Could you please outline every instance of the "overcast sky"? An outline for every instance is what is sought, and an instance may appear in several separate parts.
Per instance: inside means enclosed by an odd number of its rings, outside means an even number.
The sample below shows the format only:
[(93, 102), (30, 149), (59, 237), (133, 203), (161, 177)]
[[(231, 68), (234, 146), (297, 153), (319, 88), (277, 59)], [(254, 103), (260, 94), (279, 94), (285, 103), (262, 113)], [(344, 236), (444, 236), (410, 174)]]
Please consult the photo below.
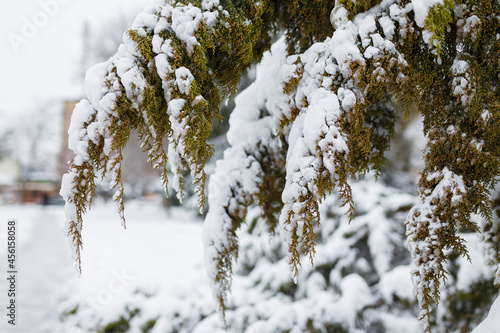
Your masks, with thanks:
[(115, 17), (121, 13), (125, 13), (131, 16), (148, 6), (154, 0), (35, 0), (7, 1), (0, 1), (0, 115), (13, 115), (20, 112), (27, 113), (47, 103), (67, 99), (82, 98), (81, 84), (77, 81), (81, 55), (83, 22), (88, 21), (93, 25), (107, 17)]

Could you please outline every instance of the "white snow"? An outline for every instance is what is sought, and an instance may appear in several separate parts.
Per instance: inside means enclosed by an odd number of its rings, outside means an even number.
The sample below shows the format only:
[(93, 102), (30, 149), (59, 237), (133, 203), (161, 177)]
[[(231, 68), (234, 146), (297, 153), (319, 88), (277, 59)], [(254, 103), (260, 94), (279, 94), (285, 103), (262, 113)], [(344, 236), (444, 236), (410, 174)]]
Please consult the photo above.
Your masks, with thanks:
[(185, 94), (188, 95), (190, 91), (192, 82), (194, 81), (194, 77), (189, 70), (185, 67), (179, 67), (179, 68), (175, 70), (176, 82), (176, 83), (181, 94)]
[(366, 47), (370, 42), (369, 38), (369, 34), (374, 32), (376, 29), (376, 23), (374, 17), (371, 15), (366, 15), (359, 23), (359, 35), (361, 39), (362, 45), (364, 47)]
[[(25, 243), (26, 267), (31, 266), (50, 276), (31, 274), (35, 286), (27, 286), (27, 295), (43, 295), (32, 299), (45, 301), (48, 295), (55, 295), (54, 308), (68, 310), (78, 305), (78, 318), (67, 316), (65, 330), (76, 330), (78, 326), (118, 320), (128, 306), (141, 308), (140, 318), (158, 318), (154, 333), (179, 325), (176, 313), (184, 318), (193, 312), (208, 317), (194, 328), (194, 332), (223, 332), (221, 324), (213, 314), (213, 304), (208, 291), (208, 281), (201, 272), (201, 249), (205, 248), (205, 266), (213, 285), (217, 271), (214, 262), (222, 250), (232, 247), (234, 239), (230, 214), (245, 214), (242, 203), (258, 191), (262, 170), (254, 150), (257, 144), (277, 150), (281, 143), (275, 135), (280, 121), (290, 119), (292, 107), (297, 107), (299, 114), (292, 125), (281, 130), (288, 136), (287, 175), (282, 222), (288, 213), (296, 215), (290, 224), (283, 225), (283, 238), (289, 242), (294, 227), (299, 238), (303, 236), (304, 221), (299, 214), (304, 206), (302, 198), (310, 194), (321, 200), (316, 184), (321, 165), (335, 177), (334, 154), (348, 152), (346, 139), (336, 122), (342, 114), (355, 106), (358, 96), (351, 81), (336, 92), (329, 91), (334, 79), (323, 77), (325, 72), (333, 76), (338, 73), (348, 79), (352, 61), (364, 62), (365, 58), (376, 59), (383, 50), (397, 53), (391, 41), (395, 27), (393, 19), (404, 25), (404, 11), (395, 4), (390, 7), (390, 16), (378, 16), (380, 8), (387, 8), (393, 2), (387, 1), (350, 22), (343, 7), (331, 12), (337, 30), (331, 39), (316, 44), (301, 56), (301, 64), (294, 64), (298, 57), (284, 58), (284, 42), (277, 43), (259, 66), (256, 82), (236, 99), (237, 106), (231, 118), (228, 139), (231, 145), (210, 181), (210, 211), (206, 220), (201, 245), (201, 227), (180, 216), (165, 216), (159, 209), (140, 203), (129, 203), (129, 229), (125, 231), (119, 228), (108, 206), (96, 206), (85, 219), (83, 277), (78, 280), (66, 276), (67, 258), (60, 257), (66, 252), (57, 246), (64, 235), (53, 236), (55, 226), (62, 228), (62, 220), (76, 221), (75, 206), (69, 202), (64, 209), (50, 209), (50, 216), (28, 208), (19, 214), (22, 227), (20, 242)], [(341, 236), (318, 246), (317, 264), (338, 258), (337, 266), (346, 268), (353, 263), (358, 272), (343, 277), (333, 271), (328, 278), (307, 268), (297, 278), (301, 283), (298, 294), (308, 297), (293, 303), (285, 297), (270, 298), (252, 289), (257, 281), (265, 281), (276, 289), (290, 279), (283, 273), (287, 268), (284, 259), (272, 264), (263, 260), (249, 278), (235, 283), (240, 293), (229, 302), (237, 310), (227, 316), (233, 327), (242, 328), (249, 317), (253, 322), (248, 328), (249, 332), (272, 332), (303, 327), (308, 316), (321, 320), (337, 316), (353, 327), (358, 310), (374, 304), (377, 297), (361, 275), (373, 266), (380, 278), (378, 292), (389, 303), (393, 295), (412, 301), (409, 266), (390, 267), (393, 240), (386, 216), (386, 208), (412, 202), (412, 197), (393, 192), (378, 201), (384, 191), (379, 186), (353, 188), (354, 195), (363, 197), (359, 208), (366, 213), (355, 221), (357, 226), (345, 224), (339, 227)], [(167, 112), (172, 125), (173, 141), (169, 150), (169, 160), (174, 171), (174, 186), (182, 196), (180, 176), (185, 166), (183, 137), (188, 123), (180, 116), (187, 101), (181, 98), (170, 99), (172, 88), (187, 96), (196, 80), (188, 68), (182, 67), (173, 69), (168, 59), (175, 55), (170, 43), (157, 35), (164, 29), (171, 29), (191, 53), (198, 42), (193, 34), (202, 21), (212, 28), (217, 22), (220, 8), (218, 0), (202, 0), (200, 9), (193, 6), (164, 6), (161, 18), (154, 14), (156, 6), (139, 15), (134, 24), (142, 36), (148, 28), (154, 31), (153, 44), (156, 65), (169, 105)], [(69, 133), (69, 146), (77, 153), (76, 166), (88, 160), (87, 147), (103, 137), (106, 147), (103, 154), (110, 156), (112, 139), (106, 129), (112, 118), (117, 116), (112, 110), (119, 93), (118, 77), (137, 110), (146, 81), (134, 60), (140, 55), (133, 42), (126, 37), (116, 56), (107, 62), (93, 67), (87, 74), (87, 99), (80, 102), (75, 110)], [(441, 199), (449, 190), (453, 192), (452, 205), (460, 204), (465, 189), (461, 177), (445, 169), (428, 176), (428, 180), (443, 178), (430, 197)], [(346, 238), (351, 232), (367, 233), (373, 264), (349, 250), (356, 240)], [(457, 287), (464, 289), (473, 281), (487, 274), (483, 266), (465, 266), (458, 274)], [(469, 84), (466, 75), (468, 64), (457, 60), (451, 70), (457, 77), (454, 88), (455, 95), (463, 95)], [(387, 314), (384, 319), (394, 332), (417, 331), (414, 318), (400, 318)], [(428, 10), (440, 0), (412, 0), (417, 25), (423, 27)], [(280, 96), (281, 81), (293, 78), (302, 65), (304, 74), (294, 96)], [(71, 188), (77, 177), (72, 171), (64, 176), (61, 194), (66, 199), (73, 195)], [(47, 273), (35, 258), (48, 248), (55, 265)], [(500, 312), (497, 300), (488, 318), (475, 332), (486, 332), (496, 324), (492, 318)], [(270, 240), (268, 244), (260, 244), (262, 253), (239, 254), (256, 263), (277, 241)], [(46, 326), (55, 324), (55, 318), (40, 312), (31, 318), (49, 318)], [(225, 293), (225, 285), (214, 283), (214, 295)], [(478, 22), (471, 17), (464, 27), (464, 32)], [(37, 287), (51, 280), (50, 293)], [(385, 39), (376, 32), (376, 19), (384, 31)], [(338, 288), (338, 293), (326, 289), (329, 282)], [(362, 52), (356, 43), (359, 37), (366, 49)], [(482, 142), (474, 141), (470, 144), (480, 150)], [(426, 244), (409, 244), (413, 251)], [(116, 65), (117, 77), (108, 71)], [(491, 116), (486, 110), (482, 118), (486, 120)], [(250, 246), (242, 237), (241, 247)], [(455, 134), (457, 129), (449, 127), (449, 134)], [(419, 209), (429, 209), (425, 201)], [(40, 333), (50, 329), (40, 325)], [(112, 82), (110, 86), (104, 85), (105, 78)], [(199, 298), (195, 308), (193, 294)], [(174, 72), (175, 80), (166, 80)], [(433, 232), (442, 226), (436, 222)], [(135, 331), (140, 329), (132, 320)], [(157, 136), (150, 126), (151, 136)]]
[(408, 264), (404, 266), (399, 266), (393, 269), (382, 277), (379, 283), (379, 288), (380, 292), (384, 298), (387, 302), (391, 302), (394, 295), (401, 299), (411, 301), (415, 300), (415, 296), (413, 292), (413, 286), (411, 282), (411, 268)]
[[(208, 282), (202, 267), (201, 221), (189, 213), (173, 209), (167, 214), (157, 202), (128, 202), (128, 230), (120, 227), (119, 219), (108, 204), (96, 203), (85, 219), (84, 240), (83, 273), (80, 279), (74, 271), (66, 236), (63, 232), (64, 210), (62, 206), (1, 206), (2, 212), (16, 219), (18, 242), (18, 312), (16, 332), (32, 332), (35, 328), (37, 333), (79, 333), (88, 330), (94, 331), (100, 321), (113, 322), (125, 313), (125, 305), (141, 308), (141, 316), (153, 319), (166, 313), (165, 309), (175, 307), (184, 312), (193, 311), (190, 302), (203, 296), (200, 303), (211, 314), (214, 310)], [(79, 307), (76, 314), (67, 316), (60, 322), (60, 315), (75, 308)], [(6, 320), (1, 320), (0, 327), (1, 332), (14, 332), (6, 325)], [(6, 227), (0, 230), (0, 244), (5, 244)], [(6, 246), (0, 246), (0, 258), (4, 263)], [(0, 279), (0, 290), (6, 290), (5, 279)], [(169, 326), (173, 321), (165, 318)]]
[(428, 11), (434, 6), (438, 4), (443, 4), (443, 0), (412, 0), (411, 2), (413, 6), (413, 10), (415, 14), (415, 20), (417, 24), (420, 28), (423, 28), (426, 19), (428, 14)]
[[(347, 140), (338, 122), (341, 117), (348, 114), (357, 102), (363, 102), (364, 93), (355, 87), (356, 75), (352, 74), (353, 63), (364, 66), (369, 58), (377, 59), (382, 52), (394, 53), (400, 65), (405, 65), (404, 59), (398, 56), (396, 48), (391, 40), (395, 26), (391, 19), (380, 12), (391, 6), (391, 17), (395, 20), (406, 12), (390, 1), (386, 1), (371, 10), (356, 16), (354, 20), (350, 22), (346, 9), (339, 5), (332, 10), (331, 21), (335, 28), (334, 35), (323, 42), (316, 43), (301, 55), (288, 57), (281, 66), (280, 75), (283, 82), (300, 79), (298, 86), (289, 95), (283, 94), (272, 109), (275, 132), (281, 132), (288, 136), (288, 145), (285, 188), (282, 194), (282, 199), (285, 205), (281, 213), (280, 222), (282, 229), (282, 237), (286, 243), (291, 244), (292, 239), (296, 239), (299, 247), (307, 242), (303, 228), (305, 218), (309, 219), (317, 213), (303, 210), (307, 206), (309, 210), (312, 206), (311, 202), (320, 202), (324, 193), (319, 193), (317, 184), (321, 177), (329, 178), (336, 185), (337, 175), (336, 165), (342, 165), (349, 154)], [(377, 31), (376, 21), (383, 17), (381, 24), (386, 33), (384, 38)], [(384, 80), (385, 70), (381, 67), (376, 69), (377, 80)], [(340, 83), (336, 82), (336, 90), (330, 88), (334, 80), (345, 80)], [(388, 265), (377, 262), (377, 266), (383, 271)], [(297, 77), (298, 72), (302, 72), (301, 77)], [(289, 124), (283, 129), (283, 123)], [(327, 171), (320, 175), (322, 169)], [(340, 79), (336, 73), (342, 74)]]
[[(23, 319), (22, 326), (31, 327), (43, 317), (43, 324), (37, 326), (39, 333), (95, 331), (96, 325), (109, 323), (127, 315), (127, 310), (140, 309), (140, 314), (130, 320), (131, 332), (140, 331), (140, 326), (150, 319), (157, 320), (153, 332), (167, 331), (179, 327), (192, 327), (192, 332), (205, 333), (226, 332), (216, 313), (207, 278), (203, 269), (201, 225), (193, 215), (175, 209), (168, 214), (155, 204), (142, 201), (128, 202), (128, 230), (122, 230), (118, 218), (110, 207), (98, 201), (85, 219), (84, 238), (83, 275), (79, 280), (71, 268), (73, 264), (66, 243), (66, 235), (61, 232), (64, 212), (62, 207), (49, 207), (44, 210), (37, 206), (2, 206), (2, 211), (17, 218), (19, 222), (21, 277), (24, 276), (24, 296), (20, 310), (30, 317)], [(250, 275), (241, 274), (234, 278), (227, 319), (235, 332), (274, 332), (282, 330), (302, 331), (298, 327), (305, 327), (307, 318), (312, 318), (314, 322), (334, 322), (354, 328), (358, 312), (365, 307), (377, 305), (377, 292), (389, 303), (393, 295), (411, 302), (415, 297), (411, 290), (410, 266), (399, 266), (383, 273), (377, 288), (369, 287), (361, 275), (332, 276), (356, 260), (356, 232), (372, 237), (372, 233), (388, 223), (383, 214), (375, 213), (381, 206), (390, 211), (413, 202), (414, 198), (370, 181), (353, 184), (353, 191), (362, 214), (349, 224), (344, 218), (327, 219), (323, 232), (337, 228), (336, 237), (326, 238), (327, 242), (318, 246), (317, 265), (338, 261), (328, 281), (308, 265), (304, 265), (297, 287), (296, 300), (271, 293), (290, 281), (286, 258), (274, 262), (269, 260), (283, 244), (278, 237), (249, 236), (246, 225), (240, 233), (240, 261), (257, 265)], [(384, 313), (379, 316), (390, 333), (421, 333), (421, 325), (415, 317)], [(462, 260), (457, 286), (465, 286), (478, 277), (479, 249), (467, 239), (475, 265), (470, 267)], [(495, 305), (489, 318), (477, 333), (494, 332), (483, 329), (495, 326)], [(386, 248), (391, 241), (389, 230), (385, 239), (378, 239), (379, 247)], [(76, 314), (64, 316), (61, 323), (58, 319), (59, 313), (73, 310), (78, 306)], [(327, 281), (338, 287), (338, 292), (326, 286)], [(370, 248), (385, 256), (372, 244)], [(0, 231), (0, 243), (6, 238)], [(362, 263), (358, 259), (360, 275)], [(328, 206), (334, 201), (330, 196)]]
[(500, 332), (500, 297), (497, 297), (490, 309), (490, 310), (486, 319), (471, 332), (473, 333), (496, 333)]
[[(105, 62), (94, 66), (87, 72), (86, 83), (87, 100), (82, 101), (78, 106), (69, 130), (70, 148), (75, 153), (74, 164), (85, 168), (73, 170), (70, 177), (66, 177), (64, 187), (68, 187), (80, 176), (77, 172), (92, 172), (91, 168), (98, 166), (84, 164), (89, 158), (89, 149), (92, 143), (104, 142), (102, 153), (106, 159), (101, 163), (106, 164), (112, 177), (110, 186), (117, 191), (114, 197), (119, 205), (119, 214), (123, 216), (122, 186), (119, 178), (121, 163), (121, 153), (109, 149), (117, 145), (118, 134), (110, 129), (112, 124), (120, 125), (125, 120), (126, 115), (119, 115), (114, 105), (125, 89), (126, 97), (131, 104), (132, 110), (126, 111), (141, 113), (144, 127), (149, 131), (143, 134), (143, 139), (151, 143), (148, 152), (149, 161), (157, 168), (166, 157), (161, 140), (157, 136), (157, 128), (147, 111), (142, 105), (144, 92), (148, 85), (141, 65), (146, 57), (141, 52), (137, 41), (133, 41), (131, 34), (123, 34), (123, 43), (115, 54)], [(139, 36), (152, 35), (152, 48), (158, 53), (153, 54), (168, 106), (167, 113), (172, 129), (172, 136), (169, 141), (169, 163), (174, 174), (174, 186), (181, 203), (184, 196), (182, 176), (187, 168), (191, 169), (194, 183), (199, 183), (194, 187), (201, 199), (201, 187), (204, 183), (205, 174), (197, 166), (197, 153), (186, 157), (185, 148), (188, 131), (197, 125), (189, 124), (189, 118), (185, 115), (191, 110), (185, 109), (186, 101), (178, 96), (189, 95), (196, 79), (187, 67), (173, 68), (168, 59), (176, 55), (170, 41), (160, 36), (166, 31), (175, 34), (189, 55), (198, 44), (195, 34), (201, 22), (206, 22), (210, 28), (215, 24), (220, 9), (217, 1), (204, 1), (201, 9), (190, 4), (180, 5), (174, 2), (158, 0), (157, 4), (146, 9), (135, 18), (132, 27)], [(82, 193), (64, 190), (65, 199), (73, 200), (73, 196), (81, 196)], [(68, 216), (75, 216), (75, 206), (68, 203)], [(195, 96), (193, 105), (204, 100), (204, 96)], [(78, 245), (74, 243), (75, 257), (79, 260)], [(175, 80), (170, 76), (174, 72)]]
[[(194, 34), (202, 20), (206, 22), (208, 26), (212, 27), (216, 22), (218, 15), (217, 1), (202, 1), (202, 9), (189, 4), (185, 6), (178, 6), (168, 3), (161, 11), (161, 16), (170, 19), (170, 27), (181, 41), (185, 43), (188, 54), (192, 52), (195, 46), (199, 44)], [(135, 26), (139, 27), (144, 24), (143, 19), (139, 18), (134, 23)], [(157, 21), (153, 21), (150, 26), (154, 28)]]

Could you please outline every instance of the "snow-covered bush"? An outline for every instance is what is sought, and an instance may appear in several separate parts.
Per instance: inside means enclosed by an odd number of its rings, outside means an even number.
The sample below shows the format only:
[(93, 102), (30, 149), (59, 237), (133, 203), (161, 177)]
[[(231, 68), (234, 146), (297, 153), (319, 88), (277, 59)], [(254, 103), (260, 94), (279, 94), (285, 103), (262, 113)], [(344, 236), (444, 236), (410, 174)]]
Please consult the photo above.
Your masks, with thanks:
[[(411, 260), (405, 245), (405, 229), (401, 221), (418, 198), (401, 190), (378, 182), (371, 175), (352, 185), (356, 215), (349, 224), (346, 211), (333, 196), (329, 196), (319, 208), (322, 222), (316, 229), (317, 254), (314, 266), (307, 264), (300, 270), (296, 284), (288, 274), (287, 250), (278, 234), (269, 235), (268, 226), (259, 208), (249, 209), (247, 222), (237, 231), (241, 254), (234, 268), (232, 292), (226, 304), (226, 328), (222, 323), (214, 305), (202, 271), (191, 279), (195, 282), (188, 289), (170, 290), (161, 279), (150, 278), (151, 284), (144, 286), (138, 285), (128, 289), (97, 312), (92, 309), (92, 303), (81, 302), (77, 296), (65, 304), (66, 312), (62, 318), (66, 326), (76, 332), (149, 332), (153, 333), (294, 332), (370, 332), (419, 333), (423, 330), (417, 318), (418, 306), (411, 280)], [(474, 233), (461, 234), (467, 242), (473, 262), (469, 263), (461, 257), (453, 256), (449, 268), (451, 281), (441, 289), (442, 303), (434, 327), (436, 332), (468, 332), (483, 319), (497, 290), (492, 283), (493, 271), (481, 262), (481, 244)]]

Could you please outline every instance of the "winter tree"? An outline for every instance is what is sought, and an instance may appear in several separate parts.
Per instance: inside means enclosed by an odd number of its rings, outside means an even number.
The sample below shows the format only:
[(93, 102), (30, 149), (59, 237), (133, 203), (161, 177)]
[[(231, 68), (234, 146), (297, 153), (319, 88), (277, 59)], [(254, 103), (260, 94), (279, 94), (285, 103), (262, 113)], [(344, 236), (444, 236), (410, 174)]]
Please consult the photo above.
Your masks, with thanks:
[[(312, 262), (317, 251), (320, 204), (333, 193), (344, 206), (346, 217), (356, 223), (354, 180), (370, 172), (381, 174), (398, 115), (416, 108), (423, 118), (423, 133), (427, 139), (418, 187), (419, 198), (404, 222), (412, 263), (411, 275), (425, 331), (431, 331), (431, 310), (438, 304), (442, 284), (450, 275), (449, 263), (459, 256), (470, 257), (465, 240), (458, 232), (481, 233), (489, 264), (496, 270), (495, 282), (500, 284), (498, 220), (492, 213), (500, 203), (490, 197), (499, 177), (500, 137), (499, 87), (500, 73), (500, 4), (495, 0), (434, 1), (430, 0), (338, 1), (169, 1), (158, 2), (137, 17), (116, 54), (107, 61), (90, 69), (86, 78), (87, 97), (76, 106), (70, 128), (69, 147), (77, 154), (63, 180), (61, 193), (66, 201), (67, 233), (80, 271), (82, 216), (90, 206), (95, 193), (97, 176), (111, 175), (121, 218), (125, 226), (121, 164), (131, 130), (136, 130), (153, 168), (161, 170), (166, 186), (168, 170), (173, 173), (173, 185), (180, 200), (184, 197), (183, 175), (190, 171), (201, 211), (206, 205), (205, 188), (208, 177), (203, 167), (214, 151), (208, 142), (213, 120), (219, 119), (219, 105), (236, 94), (239, 81), (251, 64), (260, 62), (264, 53), (281, 34), (287, 40), (282, 61), (268, 68), (270, 80), (249, 87), (231, 118), (228, 149), (210, 179), (208, 190), (208, 210), (203, 238), (207, 269), (221, 314), (226, 312), (234, 261), (241, 253), (237, 235), (251, 207), (257, 206), (269, 232), (280, 231), (292, 276), (297, 279), (304, 256)], [(363, 285), (354, 277), (341, 286), (349, 295), (352, 285)], [(379, 254), (375, 270), (385, 270), (384, 255)], [(384, 236), (377, 241), (390, 242)]]

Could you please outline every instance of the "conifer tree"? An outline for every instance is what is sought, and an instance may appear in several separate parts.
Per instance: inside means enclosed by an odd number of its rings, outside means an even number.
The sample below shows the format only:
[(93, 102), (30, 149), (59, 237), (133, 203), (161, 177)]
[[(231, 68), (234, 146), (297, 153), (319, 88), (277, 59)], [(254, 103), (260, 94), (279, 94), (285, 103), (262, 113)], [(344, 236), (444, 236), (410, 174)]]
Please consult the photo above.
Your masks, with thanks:
[[(124, 223), (123, 186), (121, 180), (122, 151), (132, 129), (137, 130), (152, 167), (162, 170), (165, 184), (168, 168), (175, 174), (173, 181), (179, 200), (183, 198), (183, 174), (190, 170), (202, 210), (206, 201), (204, 188), (207, 180), (203, 167), (212, 154), (212, 148), (208, 143), (212, 120), (219, 118), (218, 110), (222, 101), (234, 95), (241, 75), (271, 47), (273, 37), (284, 31), (288, 54), (276, 72), (277, 83), (256, 97), (254, 109), (251, 105), (233, 122), (248, 122), (250, 130), (229, 139), (231, 145), (210, 181), (204, 237), (208, 273), (213, 282), (213, 290), (223, 315), (231, 280), (233, 261), (239, 256), (237, 233), (251, 205), (260, 206), (270, 232), (280, 231), (288, 252), (288, 260), (293, 278), (297, 276), (303, 255), (314, 261), (316, 229), (319, 222), (319, 205), (325, 197), (335, 191), (352, 219), (355, 213), (350, 181), (370, 171), (381, 172), (394, 130), (396, 114), (415, 107), (423, 117), (424, 133), (428, 141), (424, 154), (425, 166), (421, 171), (419, 184), (420, 202), (411, 209), (405, 223), (409, 249), (413, 263), (412, 276), (425, 330), (430, 332), (431, 310), (439, 301), (441, 284), (447, 277), (448, 252), (468, 257), (467, 248), (458, 231), (484, 232), (484, 243), (490, 247), (488, 262), (499, 272), (497, 224), (493, 218), (490, 194), (498, 179), (500, 163), (500, 90), (500, 3), (496, 0), (412, 0), (359, 1), (343, 0), (274, 1), (162, 0), (138, 16), (115, 56), (88, 71), (86, 82), (88, 96), (75, 107), (68, 146), (77, 154), (63, 180), (62, 194), (66, 201), (67, 232), (80, 270), (82, 216), (94, 198), (96, 176), (111, 174), (121, 217)], [(471, 218), (478, 213), (486, 221), (482, 229)], [(169, 139), (169, 147), (162, 147), (165, 136)]]

